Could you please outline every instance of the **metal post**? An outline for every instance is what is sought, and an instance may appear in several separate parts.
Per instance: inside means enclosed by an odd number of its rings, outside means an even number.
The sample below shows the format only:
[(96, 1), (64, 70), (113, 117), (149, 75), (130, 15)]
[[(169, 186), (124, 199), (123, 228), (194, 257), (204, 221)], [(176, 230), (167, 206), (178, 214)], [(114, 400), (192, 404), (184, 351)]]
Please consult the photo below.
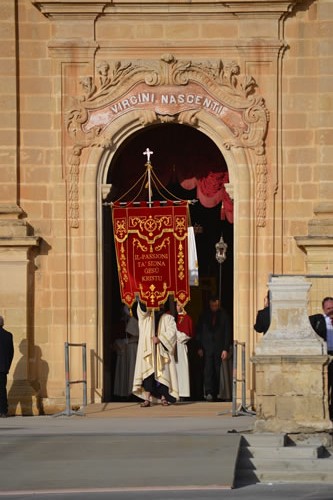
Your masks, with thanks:
[(87, 405), (87, 376), (86, 357), (86, 344), (85, 342), (82, 346), (82, 357), (83, 377), (83, 405), (81, 405), (85, 408)]
[(239, 342), (237, 343), (241, 345), (241, 379), (237, 379), (237, 372), (236, 375), (236, 380), (237, 382), (241, 382), (242, 386), (241, 391), (242, 391), (242, 395), (241, 404), (237, 410), (235, 415), (253, 415), (257, 414), (255, 412), (248, 409), (246, 403), (246, 367), (245, 348), (246, 346), (244, 342)]
[[(233, 346), (233, 369), (232, 392), (232, 416), (247, 415), (255, 415), (255, 412), (247, 409), (246, 404), (246, 369), (245, 348), (246, 346), (244, 342), (234, 341)], [(241, 404), (238, 409), (236, 408), (237, 404), (237, 385), (240, 381), (242, 385), (241, 390)], [(238, 345), (242, 346), (241, 347), (241, 377), (242, 378), (238, 379)], [(229, 412), (222, 412), (217, 415), (221, 415)]]
[(244, 344), (243, 342), (241, 351), (242, 359), (242, 407), (246, 412), (246, 371), (245, 348), (245, 342)]
[[(75, 411), (71, 409), (70, 394), (70, 384), (83, 383), (83, 400), (82, 407), (87, 406), (87, 394), (86, 357), (86, 343), (78, 344), (65, 342), (64, 346), (65, 350), (65, 388), (66, 406), (65, 410), (54, 415), (54, 417), (63, 415), (68, 416), (75, 415), (84, 416), (83, 412), (79, 410)], [(70, 378), (69, 353), (69, 347), (82, 347), (82, 364), (83, 376), (82, 380), (71, 381)]]
[(237, 414), (236, 408), (237, 392), (237, 343), (235, 340), (233, 348), (233, 370), (232, 391), (232, 416), (236, 416)]
[(66, 415), (70, 415), (70, 387), (69, 366), (69, 346), (68, 342), (65, 342), (65, 375), (66, 385), (65, 389), (66, 403), (66, 408), (65, 413)]

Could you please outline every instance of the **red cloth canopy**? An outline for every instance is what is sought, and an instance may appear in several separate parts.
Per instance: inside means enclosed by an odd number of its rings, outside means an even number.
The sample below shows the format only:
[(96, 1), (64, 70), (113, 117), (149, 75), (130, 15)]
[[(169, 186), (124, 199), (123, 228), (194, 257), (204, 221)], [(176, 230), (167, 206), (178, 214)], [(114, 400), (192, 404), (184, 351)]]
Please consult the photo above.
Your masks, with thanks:
[(193, 190), (196, 186), (197, 194), (197, 198), (204, 207), (211, 208), (221, 202), (221, 219), (223, 220), (227, 219), (229, 223), (233, 223), (233, 203), (225, 189), (225, 184), (229, 182), (228, 172), (214, 172), (210, 171), (205, 177), (198, 178), (194, 177), (181, 181), (180, 183), (183, 188), (189, 190)]

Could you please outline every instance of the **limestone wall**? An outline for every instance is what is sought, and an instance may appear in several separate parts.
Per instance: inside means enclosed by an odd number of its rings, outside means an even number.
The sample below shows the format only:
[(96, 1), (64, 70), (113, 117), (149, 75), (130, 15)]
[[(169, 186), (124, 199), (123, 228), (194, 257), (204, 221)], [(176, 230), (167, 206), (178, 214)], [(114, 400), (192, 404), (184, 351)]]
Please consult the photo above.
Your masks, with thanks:
[[(49, 409), (64, 401), (64, 341), (85, 342), (97, 365), (88, 362), (89, 398), (100, 398), (102, 389), (102, 345), (100, 323), (103, 312), (99, 305), (98, 254), (102, 243), (98, 231), (97, 189), (101, 179), (103, 150), (83, 149), (79, 173), (80, 221), (78, 229), (68, 227), (68, 159), (70, 144), (64, 125), (64, 112), (71, 96), (78, 96), (82, 90), (79, 81), (82, 76), (96, 76), (95, 68), (98, 61), (137, 60), (159, 60), (162, 54), (173, 53), (176, 58), (203, 61), (236, 61), (244, 74), (253, 75), (270, 115), (265, 147), (267, 163), (266, 225), (257, 227), (254, 200), (260, 179), (249, 168), (252, 152), (229, 152), (234, 174), (236, 255), (235, 260), (235, 338), (247, 342), (248, 359), (260, 337), (252, 332), (255, 311), (262, 306), (269, 273), (332, 272), (331, 239), (314, 247), (303, 240), (314, 232), (329, 236), (333, 214), (331, 202), (333, 176), (330, 164), (333, 138), (332, 109), (332, 35), (333, 13), (330, 1), (280, 3), (276, 1), (233, 3), (229, 7), (213, 2), (159, 2), (155, 4), (136, 2), (69, 2), (20, 0), (16, 11), (11, 0), (1, 0), (1, 30), (0, 67), (2, 87), (0, 114), (0, 204), (1, 258), (0, 311), (17, 339), (16, 354), (11, 376), (22, 356), (18, 345), (25, 339), (30, 347), (23, 374), (16, 375), (19, 380), (44, 380), (40, 387)], [(13, 283), (13, 294), (21, 293), (23, 303), (9, 300), (7, 283)], [(73, 376), (80, 374), (80, 355), (73, 354)], [(11, 239), (15, 232), (26, 239), (22, 242)], [(255, 385), (249, 363), (249, 388)], [(132, 133), (123, 122), (124, 138)], [(80, 400), (80, 388), (74, 388), (74, 397)], [(14, 274), (9, 261), (17, 263)], [(304, 239), (300, 242), (295, 241), (296, 235)]]
[[(331, 115), (333, 90), (332, 83), (332, 32), (333, 14), (332, 3), (324, 0), (310, 3), (308, 9), (299, 8), (298, 12), (288, 18), (285, 24), (285, 39), (289, 47), (285, 54), (283, 68), (283, 99), (282, 103), (283, 117), (282, 121), (283, 133), (283, 141), (282, 154), (285, 207), (284, 214), (284, 232), (287, 237), (284, 243), (285, 256), (284, 261), (285, 269), (296, 272), (305, 270), (303, 253), (295, 246), (293, 235), (308, 235), (308, 223), (323, 203), (329, 201), (333, 190), (332, 155), (333, 135)], [(319, 213), (317, 217), (326, 217)]]

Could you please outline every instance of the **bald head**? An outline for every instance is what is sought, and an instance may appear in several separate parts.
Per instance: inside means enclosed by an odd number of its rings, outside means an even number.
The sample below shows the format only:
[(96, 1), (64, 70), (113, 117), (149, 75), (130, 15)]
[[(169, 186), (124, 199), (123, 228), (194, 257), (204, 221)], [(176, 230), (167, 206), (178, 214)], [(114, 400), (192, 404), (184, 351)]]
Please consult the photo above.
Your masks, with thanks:
[(4, 319), (1, 315), (0, 317), (0, 327), (3, 327), (4, 325)]

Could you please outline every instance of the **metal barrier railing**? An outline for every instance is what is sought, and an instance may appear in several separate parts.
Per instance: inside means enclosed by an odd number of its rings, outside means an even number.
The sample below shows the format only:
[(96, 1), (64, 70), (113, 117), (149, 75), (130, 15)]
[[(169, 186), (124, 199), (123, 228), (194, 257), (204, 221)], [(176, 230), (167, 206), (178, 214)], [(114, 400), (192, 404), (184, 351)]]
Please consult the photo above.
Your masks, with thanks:
[[(81, 408), (85, 408), (87, 405), (87, 375), (86, 350), (86, 343), (71, 343), (65, 342), (64, 346), (65, 350), (65, 375), (66, 385), (65, 389), (66, 399), (66, 406), (65, 410), (54, 415), (54, 416), (67, 415), (65, 416), (78, 415), (83, 416), (84, 414), (82, 410), (72, 410), (71, 406), (70, 387), (72, 384), (83, 383), (83, 400)], [(82, 367), (83, 375), (81, 380), (70, 380), (69, 347), (82, 347)]]
[[(246, 360), (245, 349), (246, 345), (245, 342), (233, 341), (233, 364), (232, 387), (232, 408), (231, 412), (233, 417), (241, 415), (256, 415), (256, 412), (249, 409), (249, 405), (246, 404)], [(238, 347), (242, 348), (241, 349), (241, 378), (238, 378), (238, 365), (239, 351)], [(241, 403), (237, 409), (237, 404), (238, 384), (241, 383)], [(221, 412), (217, 414), (222, 415), (226, 413), (230, 413), (230, 411), (226, 412)]]
[[(233, 346), (233, 369), (232, 392), (232, 416), (247, 415), (255, 415), (254, 411), (248, 409), (248, 405), (246, 403), (246, 356), (245, 349), (246, 345), (245, 342), (234, 341)], [(241, 349), (241, 378), (238, 378), (238, 356), (239, 358), (238, 350), (239, 346)], [(237, 409), (237, 406), (238, 383), (241, 383), (241, 403)]]

